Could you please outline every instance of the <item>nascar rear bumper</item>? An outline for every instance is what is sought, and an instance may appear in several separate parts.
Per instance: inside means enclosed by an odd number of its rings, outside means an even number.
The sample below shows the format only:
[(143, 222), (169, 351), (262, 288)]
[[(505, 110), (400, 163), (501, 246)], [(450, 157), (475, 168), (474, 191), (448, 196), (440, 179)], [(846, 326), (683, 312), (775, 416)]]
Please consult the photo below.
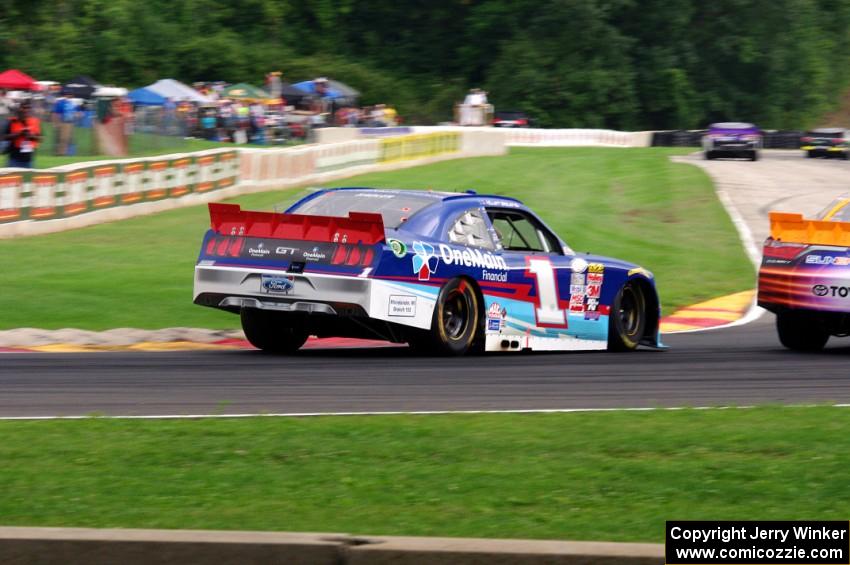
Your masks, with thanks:
[(846, 155), (848, 151), (848, 147), (838, 146), (810, 145), (805, 145), (800, 148), (812, 156), (831, 156), (842, 157)]
[(705, 146), (705, 150), (715, 153), (738, 153), (756, 151), (761, 150), (761, 144), (756, 141), (736, 141), (734, 142), (719, 142), (709, 143)]
[(220, 266), (199, 264), (195, 267), (193, 301), (197, 304), (237, 313), (244, 307), (300, 314), (368, 318), (423, 329), (430, 329), (436, 297), (429, 288), (418, 288), (422, 285), (372, 279), (367, 277), (312, 273), (291, 273), (270, 269)]

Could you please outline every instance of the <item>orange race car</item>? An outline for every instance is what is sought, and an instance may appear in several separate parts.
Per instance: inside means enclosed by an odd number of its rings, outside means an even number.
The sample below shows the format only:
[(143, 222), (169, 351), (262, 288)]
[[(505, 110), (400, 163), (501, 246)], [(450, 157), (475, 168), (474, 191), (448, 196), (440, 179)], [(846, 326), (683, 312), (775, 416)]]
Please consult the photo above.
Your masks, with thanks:
[(764, 245), (763, 258), (758, 277), (758, 304), (776, 314), (776, 324), (780, 342), (789, 349), (806, 351), (821, 350), (831, 336), (850, 336), (850, 195), (844, 195), (833, 202), (813, 219), (805, 219), (801, 214), (770, 212), (771, 232)]

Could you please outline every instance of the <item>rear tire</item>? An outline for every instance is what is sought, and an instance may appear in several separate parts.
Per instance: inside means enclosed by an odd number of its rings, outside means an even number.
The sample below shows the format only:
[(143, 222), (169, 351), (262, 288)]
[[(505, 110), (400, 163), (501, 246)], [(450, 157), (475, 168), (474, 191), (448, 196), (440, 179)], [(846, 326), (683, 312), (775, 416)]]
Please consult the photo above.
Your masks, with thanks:
[(713, 152), (708, 150), (707, 149), (704, 153), (704, 156), (705, 160), (712, 160), (714, 157)]
[(411, 348), (418, 352), (458, 356), (463, 355), (471, 350), (480, 348), (481, 342), (477, 339), (481, 332), (482, 307), (472, 283), (462, 278), (456, 278), (446, 283), (442, 288), (437, 299), (430, 330), (414, 336), (411, 340)]
[(255, 347), (266, 353), (279, 354), (290, 354), (296, 352), (306, 341), (309, 335), (306, 331), (293, 326), (294, 319), (281, 313), (252, 308), (242, 308), (240, 314), (242, 327), (248, 341)]
[(626, 282), (615, 297), (609, 316), (608, 349), (612, 351), (631, 351), (637, 348), (643, 335), (646, 324), (646, 298), (640, 285), (630, 282)]
[(829, 338), (829, 334), (815, 318), (806, 312), (786, 311), (776, 314), (776, 326), (779, 339), (783, 346), (794, 351), (814, 352), (822, 350)]
[(812, 152), (810, 151), (806, 151), (806, 157), (809, 158), (814, 158), (814, 156)]
[(752, 151), (750, 156), (750, 160), (752, 161), (756, 161), (759, 159), (759, 155), (757, 151)]

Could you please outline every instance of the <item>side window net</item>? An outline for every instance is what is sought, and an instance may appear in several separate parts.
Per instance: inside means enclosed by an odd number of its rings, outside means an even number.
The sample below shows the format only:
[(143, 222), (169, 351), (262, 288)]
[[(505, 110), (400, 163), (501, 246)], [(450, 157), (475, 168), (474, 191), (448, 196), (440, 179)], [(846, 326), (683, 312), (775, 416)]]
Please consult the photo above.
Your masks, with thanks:
[(464, 212), (455, 222), (449, 230), (448, 235), (449, 240), (454, 243), (491, 249), (496, 248), (487, 229), (487, 225), (480, 210), (475, 209)]

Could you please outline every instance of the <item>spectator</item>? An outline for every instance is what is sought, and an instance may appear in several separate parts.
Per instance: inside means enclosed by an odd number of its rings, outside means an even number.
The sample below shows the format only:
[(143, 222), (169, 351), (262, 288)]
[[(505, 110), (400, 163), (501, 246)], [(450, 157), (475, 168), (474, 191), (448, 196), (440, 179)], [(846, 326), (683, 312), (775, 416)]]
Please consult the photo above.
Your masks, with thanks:
[(54, 104), (52, 110), (52, 120), (56, 134), (54, 150), (54, 154), (63, 156), (68, 154), (69, 147), (73, 139), (73, 130), (77, 112), (77, 106), (72, 98), (64, 90)]
[(371, 113), (371, 119), (373, 123), (373, 127), (386, 127), (386, 124), (383, 104), (376, 104)]
[[(11, 105), (4, 90), (0, 88), (0, 131), (5, 132), (8, 119), (11, 113)], [(4, 141), (0, 141), (0, 151), (5, 150), (6, 142)]]
[(41, 127), (39, 119), (31, 115), (31, 109), (29, 101), (24, 101), (19, 106), (16, 116), (9, 120), (5, 130), (4, 138), (9, 144), (9, 153), (8, 166), (18, 168), (32, 168), (35, 151), (41, 138)]

